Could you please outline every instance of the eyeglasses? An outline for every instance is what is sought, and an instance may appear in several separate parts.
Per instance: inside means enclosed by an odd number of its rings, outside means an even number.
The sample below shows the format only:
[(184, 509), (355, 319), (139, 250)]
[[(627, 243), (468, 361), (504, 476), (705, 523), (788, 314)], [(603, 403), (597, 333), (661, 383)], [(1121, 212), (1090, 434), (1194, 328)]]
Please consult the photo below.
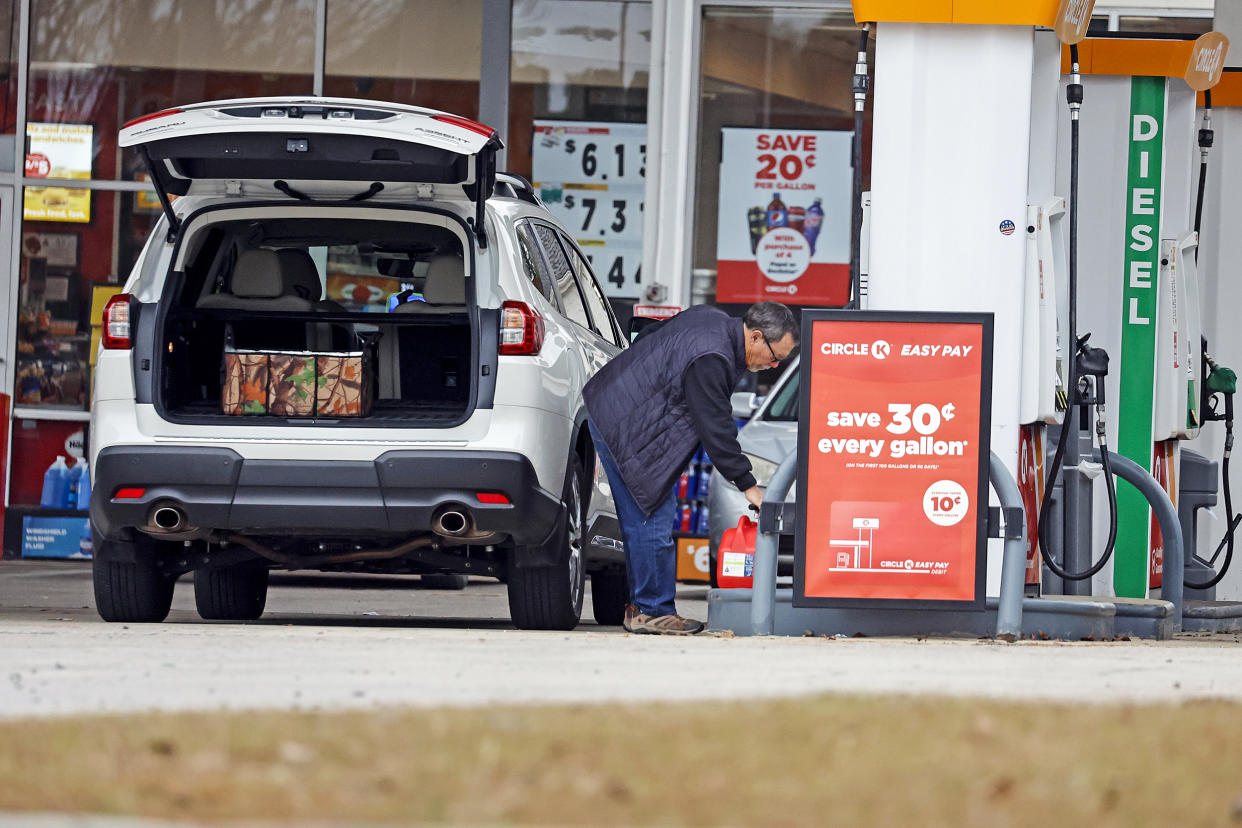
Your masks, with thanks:
[(767, 337), (760, 331), (763, 340), (766, 346), (767, 346), (772, 357), (772, 361), (779, 364), (782, 360), (775, 353)]

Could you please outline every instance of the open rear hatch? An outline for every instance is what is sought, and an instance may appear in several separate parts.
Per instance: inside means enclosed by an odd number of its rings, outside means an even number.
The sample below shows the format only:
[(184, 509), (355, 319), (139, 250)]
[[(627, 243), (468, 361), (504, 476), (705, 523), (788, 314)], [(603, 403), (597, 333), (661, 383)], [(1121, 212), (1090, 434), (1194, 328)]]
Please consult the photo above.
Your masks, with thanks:
[[(481, 247), (486, 246), (483, 220), (485, 200), (493, 191), (496, 174), (496, 152), (504, 146), (494, 129), (458, 116), (422, 108), (350, 99), (288, 97), (209, 102), (162, 111), (130, 121), (120, 132), (119, 146), (134, 148), (142, 155), (174, 235), (181, 225), (168, 196), (189, 194), (222, 195), (245, 187), (248, 197), (269, 191), (308, 201), (365, 200), (385, 190), (430, 196), (441, 188), (459, 186), (474, 205), (473, 229)], [(351, 193), (341, 185), (358, 184)]]
[[(160, 306), (145, 311), (159, 320), (136, 346), (155, 368), (152, 401), (165, 419), (190, 423), (452, 427), (489, 402), (495, 373), (497, 312), (477, 309), (474, 247), (484, 248), (484, 202), (495, 186), (495, 154), (503, 146), (493, 129), (449, 114), (414, 107), (344, 99), (273, 98), (215, 102), (169, 110), (132, 121), (120, 132), (120, 144), (141, 152), (181, 252), (167, 280)], [(170, 196), (243, 196), (238, 202), (209, 208), (204, 215), (262, 204), (261, 218), (208, 222), (201, 231), (183, 227)], [(428, 200), (461, 200), (474, 204), (461, 238), (443, 226), (391, 208)], [(347, 412), (338, 416), (337, 402), (307, 400), (338, 386), (347, 371), (358, 376)], [(363, 219), (354, 210), (373, 198), (391, 217)], [(386, 307), (400, 293), (404, 307)], [(272, 217), (273, 203), (290, 206)]]

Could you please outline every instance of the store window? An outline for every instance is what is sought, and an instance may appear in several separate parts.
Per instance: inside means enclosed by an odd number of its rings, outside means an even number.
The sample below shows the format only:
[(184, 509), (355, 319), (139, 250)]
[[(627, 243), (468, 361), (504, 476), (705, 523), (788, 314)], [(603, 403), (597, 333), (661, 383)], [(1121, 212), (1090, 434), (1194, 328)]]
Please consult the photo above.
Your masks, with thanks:
[[(860, 33), (847, 6), (837, 10), (799, 10), (731, 7), (704, 8), (702, 22), (697, 183), (695, 200), (692, 297), (694, 303), (715, 301), (735, 313), (754, 301), (770, 299), (793, 305), (841, 305), (847, 300), (852, 171), (851, 144), (854, 124), (852, 81)], [(869, 185), (870, 107), (864, 123), (863, 189)]]
[(51, 156), (43, 169), (28, 166), (27, 176), (134, 180), (142, 171), (136, 152), (117, 152), (116, 133), (127, 120), (179, 104), (258, 95), (307, 94), (313, 91), (315, 0), (33, 0), (31, 7), (30, 77), (28, 95), (28, 142), (62, 150), (60, 157)]
[(1113, 13), (1094, 15), (1089, 28), (1089, 36), (1097, 35), (1107, 32), (1113, 31), (1125, 34), (1166, 36), (1177, 35), (1196, 37), (1212, 30), (1214, 21), (1211, 15), (1187, 17), (1164, 15), (1134, 15)]
[[(41, 409), (85, 410), (89, 404), (92, 363), (99, 335), (99, 310), (108, 297), (117, 292), (132, 267), (160, 213), (158, 204), (149, 204), (143, 193), (85, 190), (86, 198), (81, 204), (90, 211), (91, 221), (79, 223), (24, 221), (21, 240), (17, 321), (17, 343), (14, 405)], [(67, 199), (70, 191), (61, 188), (60, 194), (37, 193), (41, 200)]]
[[(16, 0), (0, 0), (0, 81), (3, 85), (0, 96), (0, 134), (10, 136), (16, 133), (17, 85), (17, 63), (18, 17)], [(9, 138), (0, 140), (0, 169), (8, 171), (13, 169), (13, 154), (15, 150), (13, 140)]]
[(567, 225), (588, 256), (608, 296), (623, 302), (636, 300), (641, 293), (642, 215), (645, 183), (647, 94), (651, 57), (652, 12), (650, 2), (596, 2), (592, 0), (515, 0), (513, 5), (510, 116), (506, 140), (508, 169), (531, 178), (550, 210)]
[(438, 109), (471, 118), (478, 118), (483, 0), (328, 0), (324, 89), (325, 95), (390, 101)]

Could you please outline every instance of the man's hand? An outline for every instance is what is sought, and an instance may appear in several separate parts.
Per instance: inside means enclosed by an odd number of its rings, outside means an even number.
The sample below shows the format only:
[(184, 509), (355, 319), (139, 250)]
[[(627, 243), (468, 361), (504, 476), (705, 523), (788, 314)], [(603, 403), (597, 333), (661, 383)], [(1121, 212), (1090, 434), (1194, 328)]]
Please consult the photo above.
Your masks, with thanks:
[(750, 503), (750, 507), (757, 512), (759, 509), (764, 497), (764, 492), (757, 486), (753, 486), (743, 492), (744, 495)]

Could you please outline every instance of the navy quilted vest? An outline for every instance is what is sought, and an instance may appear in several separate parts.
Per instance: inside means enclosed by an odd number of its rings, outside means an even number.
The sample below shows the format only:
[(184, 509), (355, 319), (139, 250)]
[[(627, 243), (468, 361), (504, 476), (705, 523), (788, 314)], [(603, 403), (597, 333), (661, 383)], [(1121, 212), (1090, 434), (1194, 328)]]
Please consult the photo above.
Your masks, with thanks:
[(687, 406), (682, 378), (686, 369), (696, 358), (717, 353), (727, 360), (736, 382), (746, 370), (742, 322), (709, 305), (694, 306), (654, 328), (604, 366), (585, 386), (584, 397), (589, 417), (614, 456), (627, 488), (645, 513), (651, 515), (668, 494), (699, 443)]

